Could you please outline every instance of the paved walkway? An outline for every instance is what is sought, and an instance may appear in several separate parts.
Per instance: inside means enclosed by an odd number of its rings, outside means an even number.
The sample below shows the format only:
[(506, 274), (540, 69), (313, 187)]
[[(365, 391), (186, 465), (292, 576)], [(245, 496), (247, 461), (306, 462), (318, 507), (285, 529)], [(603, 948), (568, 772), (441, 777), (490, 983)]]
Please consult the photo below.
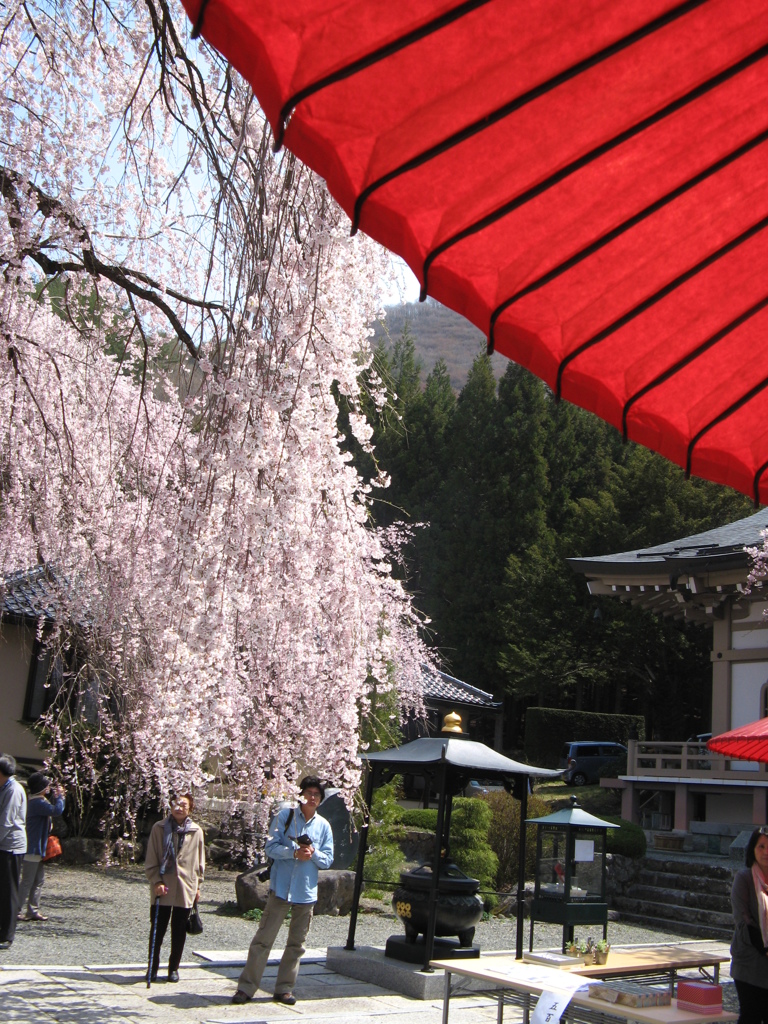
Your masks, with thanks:
[[(147, 990), (144, 964), (67, 966), (5, 966), (0, 969), (0, 1021), (34, 1024), (239, 1024), (269, 1024), (288, 1021), (365, 1024), (386, 1019), (389, 1024), (441, 1024), (442, 1000), (416, 1000), (328, 971), (324, 966), (325, 952), (311, 949), (305, 957), (296, 989), (298, 1001), (292, 1008), (275, 1004), (271, 998), (279, 954), (271, 959), (264, 978), (264, 989), (246, 1006), (232, 1006), (231, 999), (245, 951), (199, 953), (193, 961), (183, 962), (179, 984), (160, 981)], [(471, 992), (451, 998), (451, 1024), (490, 1024), (496, 1020), (497, 1002), (484, 994)], [(727, 952), (727, 946), (714, 942), (700, 943), (684, 941), (684, 945)], [(726, 969), (720, 973), (728, 997), (733, 994)], [(508, 1009), (504, 1019), (514, 1020), (514, 1011)]]
[[(263, 1024), (296, 1020), (306, 1024), (315, 1021), (364, 1024), (391, 1017), (391, 1024), (440, 1024), (443, 1001), (422, 1001), (391, 993), (379, 987), (350, 979), (326, 970), (320, 953), (316, 962), (304, 962), (296, 989), (298, 1001), (293, 1008), (275, 1004), (270, 997), (277, 971), (276, 961), (271, 961), (264, 978), (264, 987), (248, 1005), (235, 1007), (230, 1002), (240, 967), (220, 964), (183, 963), (178, 985), (160, 981), (148, 990), (144, 979), (145, 965), (68, 967), (7, 967), (0, 972), (0, 1020), (25, 1024), (166, 1024)], [(452, 1003), (451, 1019), (459, 1024), (489, 1024), (496, 1019), (496, 1001), (485, 996), (469, 994)]]

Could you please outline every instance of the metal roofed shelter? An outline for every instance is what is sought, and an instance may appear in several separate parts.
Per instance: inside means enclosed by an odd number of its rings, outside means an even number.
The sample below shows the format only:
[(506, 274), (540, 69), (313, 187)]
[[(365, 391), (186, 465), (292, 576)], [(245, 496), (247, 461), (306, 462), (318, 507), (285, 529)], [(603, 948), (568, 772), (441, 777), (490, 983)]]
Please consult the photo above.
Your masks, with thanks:
[[(458, 794), (471, 779), (500, 783), (521, 803), (521, 821), (525, 820), (529, 785), (533, 778), (554, 778), (562, 775), (559, 771), (535, 767), (508, 758), (484, 744), (469, 739), (462, 731), (459, 715), (447, 715), (443, 732), (437, 737), (425, 737), (392, 749), (362, 755), (368, 771), (366, 784), (365, 803), (369, 813), (374, 789), (397, 774), (410, 773), (424, 775), (427, 785), (433, 784), (438, 793), (436, 840), (432, 868), (429, 921), (425, 942), (424, 970), (429, 970), (429, 962), (433, 958), (441, 851), (445, 850), (447, 860), (450, 844), (450, 823), (453, 797)], [(352, 909), (346, 948), (353, 951), (358, 907), (363, 881), (367, 836), (367, 823), (361, 835)], [(517, 921), (517, 957), (522, 958), (525, 866), (525, 836), (522, 828), (518, 867)]]
[(589, 924), (603, 924), (603, 939), (607, 938), (608, 907), (606, 900), (606, 838), (608, 829), (616, 826), (587, 812), (578, 805), (574, 796), (572, 806), (541, 818), (527, 819), (527, 823), (537, 825), (537, 848), (535, 890), (530, 919), (529, 950), (533, 950), (533, 937), (535, 920), (563, 925), (562, 949), (565, 953), (566, 942), (573, 939), (574, 925)]

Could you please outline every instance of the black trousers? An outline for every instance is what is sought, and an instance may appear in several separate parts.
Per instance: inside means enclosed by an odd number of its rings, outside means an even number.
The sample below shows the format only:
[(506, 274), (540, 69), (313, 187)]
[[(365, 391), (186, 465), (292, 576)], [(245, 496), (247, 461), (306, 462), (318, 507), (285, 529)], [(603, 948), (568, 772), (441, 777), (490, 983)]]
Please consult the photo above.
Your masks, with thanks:
[(13, 941), (15, 934), (19, 909), (19, 885), (24, 855), (0, 850), (0, 942)]
[(768, 988), (758, 987), (745, 982), (734, 979), (734, 983), (736, 988), (739, 1001), (740, 1013), (737, 1024), (766, 1024), (768, 1020)]
[[(168, 964), (168, 971), (177, 971), (181, 960), (186, 939), (186, 926), (191, 908), (175, 907), (160, 905), (158, 911), (157, 933), (155, 939), (152, 967), (152, 976), (156, 975), (159, 969), (160, 949), (166, 933), (169, 921), (171, 925), (171, 949)], [(152, 954), (152, 938), (155, 915), (155, 905), (150, 906), (150, 929), (148, 959)]]

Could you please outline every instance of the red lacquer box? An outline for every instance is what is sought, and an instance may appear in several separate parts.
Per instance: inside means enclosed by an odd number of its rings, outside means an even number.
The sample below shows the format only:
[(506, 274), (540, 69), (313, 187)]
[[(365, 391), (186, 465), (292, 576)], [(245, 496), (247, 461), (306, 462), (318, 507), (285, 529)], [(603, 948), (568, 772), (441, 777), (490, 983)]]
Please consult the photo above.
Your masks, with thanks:
[(722, 985), (696, 981), (679, 980), (677, 988), (677, 1008), (698, 1012), (718, 1014), (722, 1012)]

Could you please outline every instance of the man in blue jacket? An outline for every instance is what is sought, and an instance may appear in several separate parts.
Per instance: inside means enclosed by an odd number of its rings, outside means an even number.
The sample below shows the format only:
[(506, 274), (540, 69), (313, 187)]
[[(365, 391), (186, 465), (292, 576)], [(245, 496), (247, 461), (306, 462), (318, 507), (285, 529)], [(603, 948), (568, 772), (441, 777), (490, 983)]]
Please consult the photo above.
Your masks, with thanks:
[(9, 949), (14, 939), (19, 903), (19, 882), (22, 863), (27, 846), (25, 823), (26, 813), (26, 795), (23, 788), (15, 779), (16, 763), (12, 755), (0, 754), (0, 949)]
[(280, 810), (271, 823), (265, 852), (273, 861), (270, 877), (270, 891), (258, 930), (250, 945), (247, 962), (240, 976), (232, 1003), (241, 1004), (249, 1001), (259, 987), (268, 958), (280, 927), (290, 909), (291, 915), (287, 943), (280, 963), (273, 997), (276, 1002), (292, 1005), (296, 1002), (293, 990), (317, 898), (318, 870), (329, 868), (334, 860), (333, 837), (330, 825), (316, 810), (325, 796), (324, 784), (315, 776), (308, 776), (300, 781), (300, 804), (298, 808)]

